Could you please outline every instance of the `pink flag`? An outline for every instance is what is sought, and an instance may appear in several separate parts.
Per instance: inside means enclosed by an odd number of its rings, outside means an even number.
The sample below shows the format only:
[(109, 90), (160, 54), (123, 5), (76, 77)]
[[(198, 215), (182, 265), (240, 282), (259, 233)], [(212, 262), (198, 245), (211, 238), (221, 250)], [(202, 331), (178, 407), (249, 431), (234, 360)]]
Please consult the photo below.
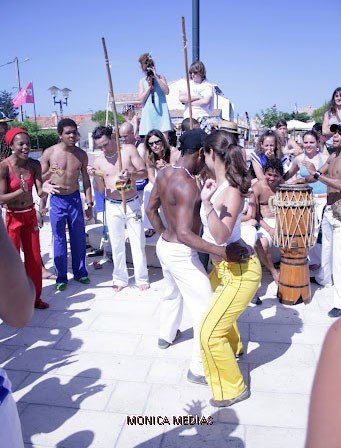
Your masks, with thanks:
[(31, 81), (15, 96), (16, 97), (12, 100), (14, 107), (20, 107), (22, 104), (27, 103), (34, 103), (33, 85)]

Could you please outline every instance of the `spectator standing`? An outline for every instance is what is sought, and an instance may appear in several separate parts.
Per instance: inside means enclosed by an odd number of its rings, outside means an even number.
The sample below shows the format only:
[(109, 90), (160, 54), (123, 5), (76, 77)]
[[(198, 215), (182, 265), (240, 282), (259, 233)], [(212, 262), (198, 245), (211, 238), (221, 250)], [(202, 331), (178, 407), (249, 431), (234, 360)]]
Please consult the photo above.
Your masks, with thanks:
[(142, 105), (142, 111), (141, 120), (139, 128), (139, 136), (145, 136), (151, 129), (157, 129), (164, 133), (167, 138), (167, 133), (173, 129), (166, 99), (166, 95), (170, 92), (166, 78), (162, 75), (157, 74), (155, 67), (154, 61), (149, 53), (145, 53), (140, 56), (139, 60), (142, 70), (145, 74), (145, 78), (140, 79), (138, 97), (139, 101)]

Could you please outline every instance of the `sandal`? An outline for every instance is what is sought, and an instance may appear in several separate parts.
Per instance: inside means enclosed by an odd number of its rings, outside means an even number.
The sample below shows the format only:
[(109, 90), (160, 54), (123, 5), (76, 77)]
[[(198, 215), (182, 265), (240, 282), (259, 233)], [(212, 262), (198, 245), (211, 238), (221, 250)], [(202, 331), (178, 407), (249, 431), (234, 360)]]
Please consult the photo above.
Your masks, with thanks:
[(148, 238), (153, 236), (156, 232), (154, 229), (147, 229), (145, 232), (145, 236)]

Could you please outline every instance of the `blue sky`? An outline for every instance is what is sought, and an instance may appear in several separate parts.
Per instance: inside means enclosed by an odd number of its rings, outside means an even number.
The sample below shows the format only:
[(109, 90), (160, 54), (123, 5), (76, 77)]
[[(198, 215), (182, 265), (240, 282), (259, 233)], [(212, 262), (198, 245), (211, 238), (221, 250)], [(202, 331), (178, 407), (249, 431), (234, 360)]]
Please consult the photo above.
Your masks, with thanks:
[[(65, 113), (86, 113), (106, 108), (108, 83), (101, 41), (101, 37), (105, 37), (112, 69), (114, 89), (116, 93), (137, 92), (139, 79), (142, 75), (137, 58), (144, 52), (151, 51), (158, 72), (164, 74), (169, 82), (185, 76), (184, 56), (182, 42), (181, 16), (185, 16), (188, 42), (188, 59), (192, 62), (192, 0), (173, 0), (168, 2), (157, 0), (137, 1), (98, 0), (94, 3), (79, 0), (35, 1), (12, 0), (1, 5), (1, 26), (2, 46), (0, 54), (0, 66), (16, 57), (23, 61), (26, 57), (31, 59), (20, 64), (21, 86), (33, 80), (37, 115), (50, 115), (55, 109), (48, 88), (54, 85), (72, 90)], [(330, 98), (333, 90), (341, 84), (341, 69), (339, 25), (340, 0), (316, 2), (310, 0), (254, 1), (200, 0), (200, 58), (206, 66), (208, 79), (218, 84), (224, 93), (235, 105), (236, 112), (242, 115), (246, 110), (252, 115), (274, 104), (281, 110), (291, 112), (296, 105), (318, 107)], [(16, 76), (15, 63), (0, 68), (0, 90), (12, 91), (15, 96)], [(33, 115), (33, 105), (24, 105), (27, 115)]]

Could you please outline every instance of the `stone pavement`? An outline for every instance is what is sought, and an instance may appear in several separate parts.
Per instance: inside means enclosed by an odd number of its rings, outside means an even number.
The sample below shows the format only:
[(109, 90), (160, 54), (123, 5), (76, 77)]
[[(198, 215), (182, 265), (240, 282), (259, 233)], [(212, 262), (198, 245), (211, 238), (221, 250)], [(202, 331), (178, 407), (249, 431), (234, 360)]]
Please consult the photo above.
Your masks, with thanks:
[[(230, 408), (218, 410), (209, 405), (210, 392), (208, 388), (189, 383), (186, 379), (192, 343), (191, 320), (186, 309), (181, 329), (183, 337), (167, 350), (157, 349), (160, 298), (163, 292), (161, 269), (150, 268), (151, 289), (141, 292), (132, 285), (116, 295), (111, 288), (112, 263), (105, 263), (102, 270), (94, 270), (90, 264), (94, 258), (88, 258), (91, 285), (81, 285), (71, 279), (65, 292), (55, 292), (54, 281), (44, 280), (43, 299), (50, 303), (49, 310), (35, 310), (33, 319), (25, 329), (18, 330), (0, 324), (0, 361), (6, 369), (13, 384), (23, 429), (25, 447), (95, 448), (164, 448), (179, 447), (280, 448), (284, 447), (303, 448), (305, 437), (310, 390), (322, 342), (327, 331), (333, 321), (326, 314), (332, 306), (332, 289), (319, 289), (312, 284), (312, 303), (293, 307), (281, 305), (275, 297), (276, 289), (268, 274), (264, 273), (261, 295), (264, 300), (261, 306), (250, 305), (238, 320), (246, 350), (240, 361), (241, 370), (253, 393), (249, 399)], [(49, 225), (45, 225), (41, 233), (42, 255), (50, 268), (49, 247), (51, 239)], [(213, 417), (213, 425), (202, 424), (188, 425), (188, 420), (179, 418), (187, 415)], [(133, 422), (133, 416), (155, 417), (155, 424), (127, 424)]]

